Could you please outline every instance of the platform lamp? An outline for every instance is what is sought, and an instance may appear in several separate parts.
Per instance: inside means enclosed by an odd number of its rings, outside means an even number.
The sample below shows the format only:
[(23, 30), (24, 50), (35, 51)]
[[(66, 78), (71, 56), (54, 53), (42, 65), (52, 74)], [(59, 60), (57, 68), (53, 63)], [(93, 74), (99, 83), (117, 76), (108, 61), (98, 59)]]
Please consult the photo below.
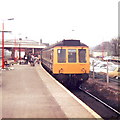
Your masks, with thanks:
[[(13, 32), (11, 31), (5, 31), (4, 28), (4, 21), (6, 20), (3, 20), (2, 25), (2, 31), (1, 30), (0, 32), (2, 32), (2, 65), (2, 69), (4, 69), (4, 32)], [(9, 20), (14, 20), (14, 18), (9, 18), (11, 19), (6, 19)]]

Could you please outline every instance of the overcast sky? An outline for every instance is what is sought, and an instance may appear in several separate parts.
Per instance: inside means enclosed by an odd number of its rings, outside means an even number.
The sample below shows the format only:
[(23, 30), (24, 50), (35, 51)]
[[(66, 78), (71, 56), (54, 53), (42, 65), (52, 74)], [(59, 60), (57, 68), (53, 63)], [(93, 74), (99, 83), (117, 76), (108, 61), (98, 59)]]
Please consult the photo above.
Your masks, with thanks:
[[(116, 38), (118, 35), (118, 1), (120, 0), (0, 0), (0, 29), (1, 31), (2, 24), (2, 20), (4, 20), (5, 28), (5, 30), (11, 30), (13, 31), (12, 35), (5, 34), (6, 39), (23, 37), (22, 38), (28, 37), (28, 39), (30, 39), (38, 41), (42, 39), (44, 43), (49, 43), (51, 44), (64, 39), (79, 39), (84, 43), (85, 43), (90, 46), (94, 46), (104, 41), (109, 41), (113, 38)], [(8, 18), (14, 18), (14, 21), (6, 21), (6, 19), (10, 19)]]

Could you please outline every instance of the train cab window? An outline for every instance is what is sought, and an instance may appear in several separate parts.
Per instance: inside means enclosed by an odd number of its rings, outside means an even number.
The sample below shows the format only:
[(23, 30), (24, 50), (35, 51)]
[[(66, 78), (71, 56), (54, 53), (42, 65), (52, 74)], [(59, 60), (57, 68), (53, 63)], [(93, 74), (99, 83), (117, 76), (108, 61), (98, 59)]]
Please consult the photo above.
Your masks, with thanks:
[(71, 63), (75, 63), (76, 61), (76, 49), (68, 49), (68, 62)]
[(66, 61), (66, 49), (59, 49), (57, 50), (58, 58), (58, 63), (65, 63)]
[(86, 49), (78, 49), (79, 61), (81, 63), (86, 63)]

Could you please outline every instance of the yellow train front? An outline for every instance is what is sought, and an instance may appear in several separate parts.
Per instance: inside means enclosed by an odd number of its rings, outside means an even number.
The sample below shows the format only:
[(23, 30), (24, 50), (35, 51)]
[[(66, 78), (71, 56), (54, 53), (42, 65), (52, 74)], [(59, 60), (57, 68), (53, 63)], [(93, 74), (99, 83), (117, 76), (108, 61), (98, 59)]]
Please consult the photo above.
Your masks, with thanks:
[(50, 72), (62, 83), (67, 87), (78, 88), (80, 84), (87, 80), (88, 80), (89, 76), (90, 65), (89, 58), (89, 50), (88, 46), (80, 42), (80, 40), (64, 40), (62, 41), (57, 43), (49, 47), (42, 50), (42, 56), (41, 61), (42, 65), (46, 67), (46, 69)]

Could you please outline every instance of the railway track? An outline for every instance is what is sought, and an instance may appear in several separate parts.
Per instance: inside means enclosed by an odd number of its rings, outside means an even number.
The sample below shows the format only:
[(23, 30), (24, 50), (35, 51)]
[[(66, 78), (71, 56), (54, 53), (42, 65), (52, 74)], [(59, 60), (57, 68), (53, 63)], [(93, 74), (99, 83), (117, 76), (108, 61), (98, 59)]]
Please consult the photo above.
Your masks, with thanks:
[(118, 84), (119, 87), (120, 85), (120, 80), (118, 80), (120, 79), (110, 78), (110, 82), (114, 82)]
[(106, 120), (111, 119), (117, 119), (115, 120), (120, 119), (120, 112), (113, 108), (109, 105), (107, 104), (103, 101), (97, 98), (97, 97), (86, 91), (81, 88), (77, 89), (79, 90), (70, 90), (73, 94), (81, 100), (91, 108), (97, 113), (104, 119)]
[[(95, 78), (100, 79), (102, 78), (103, 80), (107, 81), (107, 76), (106, 75), (102, 75), (98, 73), (93, 74), (95, 75)], [(120, 87), (120, 82), (119, 78), (110, 78), (109, 76), (109, 82), (114, 82), (118, 84)], [(94, 75), (92, 74), (94, 73), (90, 72), (90, 76)], [(92, 78), (92, 77), (91, 76), (91, 78)]]

